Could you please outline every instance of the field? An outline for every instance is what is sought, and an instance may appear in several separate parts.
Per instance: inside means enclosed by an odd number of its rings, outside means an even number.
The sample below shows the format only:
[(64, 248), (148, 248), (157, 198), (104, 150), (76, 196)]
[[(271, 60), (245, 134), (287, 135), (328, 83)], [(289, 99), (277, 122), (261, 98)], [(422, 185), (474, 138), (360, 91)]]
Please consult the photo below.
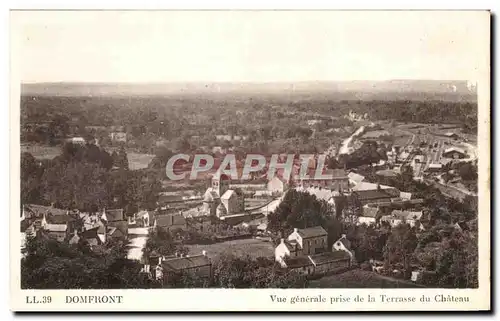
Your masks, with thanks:
[[(61, 154), (61, 146), (32, 145), (34, 144), (25, 144), (21, 146), (21, 152), (28, 152), (38, 159), (52, 159)], [(127, 152), (128, 159), (129, 163), (129, 169), (134, 170), (146, 168), (152, 159), (153, 159), (154, 155), (146, 154), (131, 152)], [(113, 149), (109, 149), (108, 152), (111, 153)]]
[(21, 152), (27, 152), (33, 155), (35, 158), (40, 159), (50, 159), (54, 158), (60, 154), (61, 150), (62, 149), (58, 146), (54, 146), (34, 145), (21, 145)]
[(343, 273), (327, 276), (317, 280), (312, 280), (309, 284), (309, 288), (417, 288), (419, 286), (408, 281), (404, 281), (382, 276), (374, 272), (366, 271), (358, 269), (354, 269)]
[(206, 251), (208, 256), (212, 259), (216, 258), (223, 254), (228, 253), (239, 257), (243, 257), (249, 255), (254, 258), (261, 257), (269, 257), (274, 255), (274, 248), (273, 243), (255, 239), (242, 239), (240, 240), (234, 240), (225, 242), (206, 245), (187, 245), (190, 254), (193, 255), (200, 254), (204, 250)]

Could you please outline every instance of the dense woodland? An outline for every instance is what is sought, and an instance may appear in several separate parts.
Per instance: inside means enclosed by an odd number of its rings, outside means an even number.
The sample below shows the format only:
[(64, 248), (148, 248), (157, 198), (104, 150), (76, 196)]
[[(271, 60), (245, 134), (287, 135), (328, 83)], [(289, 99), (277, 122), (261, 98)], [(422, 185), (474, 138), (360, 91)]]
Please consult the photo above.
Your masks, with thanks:
[(49, 160), (38, 160), (28, 153), (22, 153), (21, 158), (21, 203), (51, 204), (59, 208), (70, 209), (77, 209), (87, 212), (95, 212), (104, 208), (124, 208), (127, 214), (134, 214), (139, 208), (146, 209), (153, 209), (157, 207), (158, 194), (161, 190), (161, 184), (155, 172), (129, 170), (127, 156), (124, 150), (110, 154), (103, 149), (91, 144), (84, 146), (69, 143), (62, 146), (61, 155)]
[[(351, 110), (359, 114), (368, 114), (372, 120), (394, 120), (404, 122), (440, 123), (459, 124), (466, 132), (475, 132), (477, 128), (477, 103), (460, 101), (410, 101), (342, 100), (311, 96), (296, 98), (277, 97), (264, 99), (257, 96), (246, 99), (239, 97), (219, 97), (215, 95), (206, 96), (88, 97), (23, 96), (21, 100), (21, 142), (56, 144), (64, 137), (71, 136), (97, 137), (103, 146), (112, 145), (108, 133), (116, 128), (123, 129), (128, 135), (127, 148), (154, 154), (159, 144), (173, 151), (189, 151), (216, 146), (231, 146), (246, 153), (255, 152), (263, 153), (282, 152), (313, 152), (322, 151), (337, 141), (339, 137), (345, 137), (346, 133), (327, 131), (332, 128), (350, 128), (354, 124), (344, 117)], [(245, 136), (245, 141), (217, 139), (215, 135)], [(307, 120), (320, 119), (320, 123), (308, 125)]]

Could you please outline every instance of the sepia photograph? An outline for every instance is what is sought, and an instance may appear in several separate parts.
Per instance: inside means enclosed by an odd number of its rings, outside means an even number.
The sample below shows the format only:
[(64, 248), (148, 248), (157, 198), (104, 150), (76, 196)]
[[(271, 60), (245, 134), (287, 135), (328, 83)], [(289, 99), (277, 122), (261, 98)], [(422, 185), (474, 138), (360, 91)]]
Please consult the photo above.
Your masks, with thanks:
[[(20, 306), (41, 309), (123, 305), (142, 310), (138, 301), (127, 300), (127, 292), (147, 298), (161, 292), (170, 297), (214, 289), (212, 301), (221, 293), (234, 297), (238, 289), (260, 289), (269, 310), (309, 304), (326, 305), (310, 309), (342, 309), (341, 303), (355, 304), (357, 295), (367, 293), (365, 304), (407, 304), (406, 310), (420, 305), (489, 309), (490, 293), (490, 118), (490, 12), (480, 11), (11, 11), (11, 285)], [(230, 310), (234, 301), (228, 301), (211, 307)], [(138, 290), (142, 291), (95, 291), (88, 295), (86, 290)], [(48, 290), (60, 290), (60, 301)]]

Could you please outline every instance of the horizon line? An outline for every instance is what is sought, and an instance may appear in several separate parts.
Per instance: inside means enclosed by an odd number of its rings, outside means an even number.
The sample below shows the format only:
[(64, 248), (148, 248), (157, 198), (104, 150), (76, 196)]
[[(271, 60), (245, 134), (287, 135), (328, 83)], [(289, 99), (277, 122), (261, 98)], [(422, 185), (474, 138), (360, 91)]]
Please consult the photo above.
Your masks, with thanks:
[(273, 81), (239, 81), (214, 81), (200, 80), (178, 81), (135, 81), (137, 82), (129, 81), (72, 81), (29, 81), (25, 82), (21, 81), (20, 85), (31, 85), (54, 84), (136, 84), (148, 85), (155, 84), (193, 84), (208, 83), (231, 84), (280, 84), (287, 83), (285, 84), (302, 83), (324, 83), (347, 82), (380, 82), (403, 81), (431, 81), (440, 82), (460, 81), (476, 83), (476, 82), (469, 79), (444, 79), (422, 78), (391, 78), (389, 79), (361, 79), (339, 80), (307, 80), (287, 81), (283, 80)]

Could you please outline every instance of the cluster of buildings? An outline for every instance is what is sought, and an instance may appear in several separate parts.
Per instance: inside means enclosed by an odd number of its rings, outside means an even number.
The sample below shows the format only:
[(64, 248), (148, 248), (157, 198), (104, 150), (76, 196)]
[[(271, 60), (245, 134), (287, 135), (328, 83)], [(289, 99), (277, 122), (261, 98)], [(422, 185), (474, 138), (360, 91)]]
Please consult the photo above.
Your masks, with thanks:
[(124, 218), (124, 214), (122, 209), (105, 209), (96, 213), (85, 213), (77, 211), (71, 211), (59, 209), (52, 206), (46, 206), (31, 204), (27, 204), (23, 206), (21, 214), (21, 226), (22, 244), (28, 234), (45, 236), (61, 242), (67, 242), (71, 244), (76, 244), (83, 240), (87, 241), (91, 248), (104, 244), (111, 239), (117, 239), (126, 240), (128, 237), (128, 220)]
[(350, 243), (344, 235), (334, 243), (331, 249), (328, 248), (328, 233), (320, 226), (302, 229), (294, 228), (293, 232), (285, 239), (283, 237), (275, 249), (275, 259), (281, 267), (291, 270), (295, 270), (306, 275), (321, 275), (343, 271), (350, 268), (355, 265), (355, 258), (354, 253), (351, 248)]
[(151, 278), (162, 282), (167, 283), (174, 279), (185, 275), (195, 277), (207, 282), (210, 282), (213, 276), (212, 263), (205, 250), (200, 255), (185, 255), (180, 253), (176, 253), (171, 256), (163, 256), (154, 252), (149, 255), (148, 263), (144, 265), (142, 272), (146, 274)]

